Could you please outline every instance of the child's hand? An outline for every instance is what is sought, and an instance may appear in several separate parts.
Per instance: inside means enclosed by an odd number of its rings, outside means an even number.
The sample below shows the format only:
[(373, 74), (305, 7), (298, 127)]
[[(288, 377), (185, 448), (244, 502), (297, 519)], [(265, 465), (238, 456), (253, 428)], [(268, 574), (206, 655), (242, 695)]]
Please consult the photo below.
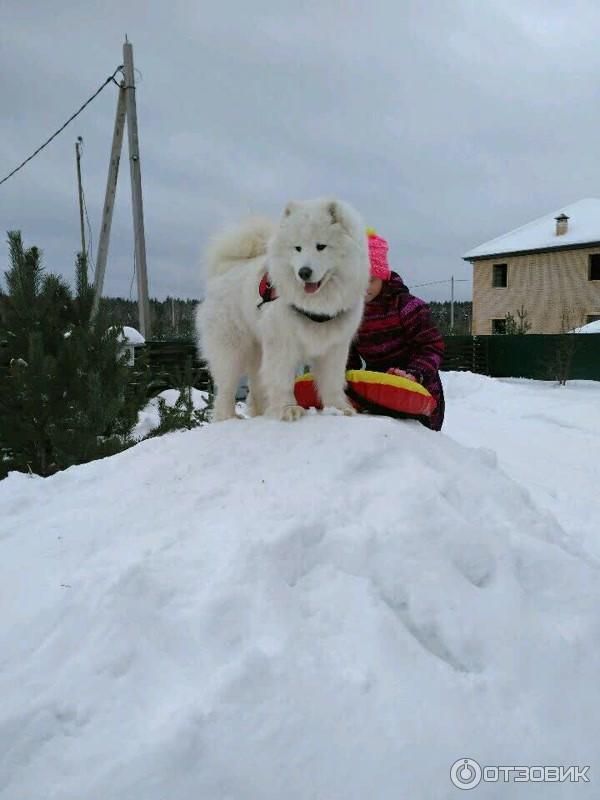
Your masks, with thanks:
[(387, 374), (391, 374), (406, 378), (413, 381), (418, 382), (414, 375), (408, 373), (401, 369), (397, 368), (391, 368), (387, 370)]

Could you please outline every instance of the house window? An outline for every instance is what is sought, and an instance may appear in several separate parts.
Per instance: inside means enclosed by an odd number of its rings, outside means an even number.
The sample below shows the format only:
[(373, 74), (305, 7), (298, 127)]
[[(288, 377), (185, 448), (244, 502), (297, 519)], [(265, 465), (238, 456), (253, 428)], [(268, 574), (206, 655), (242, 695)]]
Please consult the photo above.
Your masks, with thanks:
[(586, 324), (600, 320), (600, 314), (588, 314), (586, 317)]
[(589, 269), (588, 274), (589, 280), (595, 280), (600, 281), (600, 254), (591, 254), (589, 257)]
[(504, 318), (491, 319), (492, 325), (492, 334), (506, 334), (506, 319)]
[(492, 286), (496, 288), (503, 288), (507, 287), (507, 264), (493, 264)]

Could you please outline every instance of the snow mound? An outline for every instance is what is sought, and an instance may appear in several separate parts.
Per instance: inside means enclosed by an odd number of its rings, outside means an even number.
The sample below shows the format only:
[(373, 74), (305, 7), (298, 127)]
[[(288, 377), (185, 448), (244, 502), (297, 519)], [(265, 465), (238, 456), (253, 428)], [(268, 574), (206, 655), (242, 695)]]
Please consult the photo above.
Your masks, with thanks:
[(538, 506), (551, 512), (566, 531), (596, 560), (600, 560), (600, 539), (597, 521), (600, 517), (600, 457), (600, 415), (600, 381), (572, 380), (562, 387), (555, 381), (543, 381), (519, 378), (498, 379), (466, 372), (443, 372), (442, 377), (447, 404), (444, 432), (460, 443), (470, 447), (483, 445), (495, 453), (500, 468), (528, 490)]
[[(484, 764), (590, 764), (598, 766), (600, 638), (598, 565), (583, 554), (550, 514), (540, 512), (527, 493), (498, 469), (493, 452), (465, 447), (414, 422), (315, 415), (289, 425), (263, 419), (232, 421), (146, 441), (120, 455), (42, 479), (12, 473), (0, 486), (0, 561), (3, 610), (0, 638), (0, 797), (102, 800), (227, 799), (346, 800), (456, 797), (448, 775), (453, 761), (468, 756)], [(516, 796), (502, 783), (479, 787), (481, 798)], [(526, 797), (549, 797), (545, 785), (531, 784)], [(591, 797), (580, 783), (577, 798)]]
[(587, 334), (596, 333), (600, 333), (600, 320), (596, 320), (586, 324), (578, 328), (575, 328), (571, 333)]
[(124, 341), (131, 345), (137, 346), (145, 344), (145, 339), (143, 335), (136, 329), (132, 327), (128, 326), (123, 326), (123, 332), (122, 337)]
[[(155, 397), (151, 398), (147, 404), (138, 414), (138, 420), (133, 430), (132, 435), (134, 439), (141, 440), (160, 425), (159, 399), (163, 399), (168, 407), (174, 407), (180, 396), (180, 391), (177, 389), (165, 389)], [(191, 394), (192, 403), (195, 410), (203, 410), (207, 406), (209, 398), (208, 392), (191, 387)]]

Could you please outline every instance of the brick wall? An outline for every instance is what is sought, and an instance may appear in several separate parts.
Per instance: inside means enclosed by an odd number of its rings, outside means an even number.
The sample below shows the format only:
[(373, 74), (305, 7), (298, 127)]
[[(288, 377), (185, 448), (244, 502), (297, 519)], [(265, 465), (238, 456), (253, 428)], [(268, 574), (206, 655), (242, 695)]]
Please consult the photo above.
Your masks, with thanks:
[[(473, 334), (478, 335), (492, 334), (492, 318), (504, 318), (507, 313), (512, 313), (516, 318), (516, 311), (523, 305), (527, 311), (527, 320), (533, 325), (529, 333), (550, 334), (562, 332), (564, 316), (568, 329), (585, 324), (587, 315), (600, 313), (600, 281), (588, 281), (589, 253), (600, 253), (600, 247), (571, 249), (473, 261)], [(507, 263), (507, 288), (496, 288), (492, 286), (493, 264)]]

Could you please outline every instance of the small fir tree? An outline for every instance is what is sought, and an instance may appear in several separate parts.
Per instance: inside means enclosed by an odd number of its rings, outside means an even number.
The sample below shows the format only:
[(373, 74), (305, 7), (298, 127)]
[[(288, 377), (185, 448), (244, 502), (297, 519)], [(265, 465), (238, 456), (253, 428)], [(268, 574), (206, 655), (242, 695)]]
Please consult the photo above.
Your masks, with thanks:
[(121, 353), (122, 328), (109, 324), (101, 302), (97, 316), (92, 320), (93, 289), (88, 282), (85, 254), (78, 254), (76, 266), (76, 294), (58, 275), (44, 274), (40, 251), (35, 247), (24, 249), (20, 232), (9, 232), (10, 268), (5, 274), (7, 290), (4, 306), (2, 338), (6, 341), (7, 370), (0, 384), (0, 474), (12, 469), (47, 475), (64, 468), (117, 452), (132, 444), (130, 434), (136, 419), (141, 397), (128, 391), (130, 372)]
[(526, 335), (533, 325), (528, 321), (528, 313), (523, 304), (517, 311), (517, 333), (520, 335)]
[(213, 391), (208, 391), (207, 405), (201, 409), (196, 409), (193, 400), (192, 390), (199, 377), (199, 371), (193, 369), (191, 358), (187, 357), (184, 371), (176, 370), (174, 377), (174, 383), (179, 392), (179, 396), (173, 406), (169, 406), (163, 398), (158, 398), (159, 422), (158, 427), (151, 431), (146, 438), (151, 438), (178, 430), (190, 430), (209, 421), (210, 413), (212, 409), (213, 399)]
[(516, 317), (510, 312), (506, 314), (505, 319), (506, 323), (505, 332), (508, 335), (525, 335), (530, 330), (532, 326), (528, 319), (528, 313), (523, 304), (516, 312)]

